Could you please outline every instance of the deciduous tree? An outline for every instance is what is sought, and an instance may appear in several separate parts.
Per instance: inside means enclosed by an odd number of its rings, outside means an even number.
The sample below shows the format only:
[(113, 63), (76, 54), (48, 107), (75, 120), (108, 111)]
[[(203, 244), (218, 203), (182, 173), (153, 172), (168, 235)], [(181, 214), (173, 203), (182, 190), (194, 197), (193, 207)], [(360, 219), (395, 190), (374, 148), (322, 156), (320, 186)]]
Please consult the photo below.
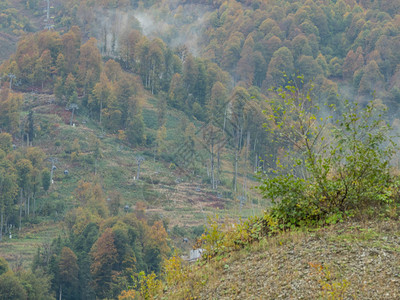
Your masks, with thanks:
[(91, 256), (93, 260), (90, 268), (94, 283), (97, 296), (103, 298), (110, 296), (110, 288), (112, 284), (112, 277), (114, 273), (115, 268), (118, 263), (117, 256), (117, 250), (114, 243), (114, 235), (111, 228), (107, 228), (102, 234), (93, 246), (91, 250)]
[(60, 288), (59, 292), (60, 298), (69, 299), (76, 299), (77, 295), (78, 278), (78, 274), (79, 270), (77, 262), (77, 257), (71, 249), (67, 247), (63, 247), (61, 251), (59, 263), (59, 270)]

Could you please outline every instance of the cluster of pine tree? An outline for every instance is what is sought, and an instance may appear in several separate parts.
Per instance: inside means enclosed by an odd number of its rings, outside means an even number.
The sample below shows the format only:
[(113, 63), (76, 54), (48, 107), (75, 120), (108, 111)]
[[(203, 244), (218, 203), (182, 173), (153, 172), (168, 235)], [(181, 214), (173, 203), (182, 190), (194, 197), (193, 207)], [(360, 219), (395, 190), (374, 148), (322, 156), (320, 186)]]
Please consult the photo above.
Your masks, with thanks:
[(39, 271), (34, 272), (25, 270), (20, 267), (18, 267), (15, 271), (11, 270), (7, 262), (4, 258), (0, 257), (0, 294), (3, 299), (13, 299), (17, 300), (30, 299), (38, 299), (49, 300), (54, 298), (50, 290), (50, 277)]
[(39, 271), (51, 276), (51, 289), (55, 294), (62, 295), (62, 299), (93, 299), (116, 298), (121, 291), (136, 284), (135, 279), (141, 271), (158, 274), (161, 270), (163, 260), (171, 253), (167, 240), (166, 224), (156, 218), (149, 219), (145, 217), (145, 206), (142, 202), (137, 204), (133, 213), (117, 216), (120, 199), (118, 195), (113, 195), (112, 201), (108, 203), (99, 184), (81, 181), (75, 192), (77, 207), (69, 212), (66, 217), (67, 238), (63, 239), (59, 238), (39, 249), (33, 263), (33, 272)]

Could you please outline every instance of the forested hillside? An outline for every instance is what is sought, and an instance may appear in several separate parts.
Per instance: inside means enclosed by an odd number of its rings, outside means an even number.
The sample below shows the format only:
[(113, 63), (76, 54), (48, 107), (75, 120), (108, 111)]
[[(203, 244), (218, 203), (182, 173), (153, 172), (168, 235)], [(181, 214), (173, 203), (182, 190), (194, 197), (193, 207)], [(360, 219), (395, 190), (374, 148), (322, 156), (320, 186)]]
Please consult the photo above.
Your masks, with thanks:
[(324, 226), (353, 219), (398, 218), (398, 142), (400, 89), (400, 2), (364, 0), (270, 0), (222, 1), (156, 0), (152, 1), (0, 0), (0, 255), (7, 260), (0, 260), (0, 295), (16, 295), (14, 299), (117, 299), (131, 299), (188, 294), (186, 290), (170, 290), (180, 281), (190, 283), (178, 257), (186, 254), (194, 246), (205, 249), (202, 263), (209, 263), (283, 231)]

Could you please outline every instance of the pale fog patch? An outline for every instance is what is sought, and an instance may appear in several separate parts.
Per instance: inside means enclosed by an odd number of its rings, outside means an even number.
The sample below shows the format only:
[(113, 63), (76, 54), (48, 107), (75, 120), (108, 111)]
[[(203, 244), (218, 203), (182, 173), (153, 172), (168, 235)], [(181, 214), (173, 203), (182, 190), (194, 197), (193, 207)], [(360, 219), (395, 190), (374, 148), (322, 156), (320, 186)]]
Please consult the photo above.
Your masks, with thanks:
[(98, 8), (94, 13), (94, 18), (90, 24), (89, 33), (98, 40), (102, 55), (113, 57), (117, 57), (119, 51), (118, 47), (121, 36), (132, 29), (140, 30), (144, 35), (151, 39), (157, 37), (162, 39), (165, 43), (171, 47), (175, 47), (185, 45), (192, 54), (198, 56), (201, 51), (201, 45), (199, 43), (202, 32), (212, 11), (209, 6), (196, 4), (185, 4), (179, 5), (179, 2), (172, 0), (161, 7), (153, 7), (149, 9), (133, 10), (135, 9), (120, 9)]
[(132, 29), (142, 30), (139, 22), (134, 15), (134, 10), (109, 9), (99, 8), (94, 12), (95, 19), (90, 29), (91, 35), (97, 39), (102, 55), (114, 57), (118, 56), (118, 50), (119, 40), (125, 31), (128, 31)]
[(153, 8), (134, 12), (134, 17), (139, 21), (143, 34), (150, 38), (157, 37), (161, 38), (167, 44), (171, 47), (175, 47), (185, 45), (193, 55), (199, 55), (201, 49), (201, 45), (199, 45), (199, 40), (208, 19), (211, 10), (207, 6), (195, 4), (176, 5), (171, 3), (168, 9), (164, 8), (156, 9)]
[(133, 12), (134, 17), (137, 19), (144, 35), (148, 36), (160, 29), (156, 27), (163, 27), (160, 25), (167, 25), (164, 23), (165, 24), (158, 22), (157, 24), (154, 20), (153, 17), (150, 13), (144, 12)]

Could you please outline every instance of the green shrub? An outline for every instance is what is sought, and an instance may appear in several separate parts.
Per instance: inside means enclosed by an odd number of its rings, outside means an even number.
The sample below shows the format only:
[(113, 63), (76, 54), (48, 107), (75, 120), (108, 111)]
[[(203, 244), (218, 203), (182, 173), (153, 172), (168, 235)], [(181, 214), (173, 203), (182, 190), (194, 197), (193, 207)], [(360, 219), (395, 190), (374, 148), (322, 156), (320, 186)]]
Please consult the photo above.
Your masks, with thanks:
[[(270, 102), (271, 111), (267, 113), (270, 123), (266, 125), (280, 148), (275, 167), (268, 173), (260, 174), (261, 184), (259, 188), (264, 197), (271, 200), (273, 204), (271, 214), (279, 220), (281, 227), (322, 224), (339, 222), (346, 215), (365, 215), (369, 208), (383, 207), (392, 201), (389, 193), (391, 178), (389, 171), (389, 162), (394, 152), (394, 145), (389, 136), (389, 127), (383, 119), (379, 107), (372, 102), (362, 109), (358, 105), (346, 102), (343, 115), (335, 122), (331, 116), (323, 117), (320, 108), (310, 96), (311, 89), (304, 92), (292, 85), (272, 91), (278, 96)], [(333, 112), (334, 106), (329, 108)]]
[(277, 232), (277, 223), (274, 217), (273, 217), (266, 211), (262, 217), (255, 216), (243, 221), (236, 223), (231, 223), (221, 222), (218, 215), (213, 218), (208, 217), (208, 223), (202, 236), (199, 241), (201, 246), (204, 250), (203, 257), (209, 260), (215, 256), (219, 257), (231, 251), (239, 250), (266, 236), (271, 236)]

